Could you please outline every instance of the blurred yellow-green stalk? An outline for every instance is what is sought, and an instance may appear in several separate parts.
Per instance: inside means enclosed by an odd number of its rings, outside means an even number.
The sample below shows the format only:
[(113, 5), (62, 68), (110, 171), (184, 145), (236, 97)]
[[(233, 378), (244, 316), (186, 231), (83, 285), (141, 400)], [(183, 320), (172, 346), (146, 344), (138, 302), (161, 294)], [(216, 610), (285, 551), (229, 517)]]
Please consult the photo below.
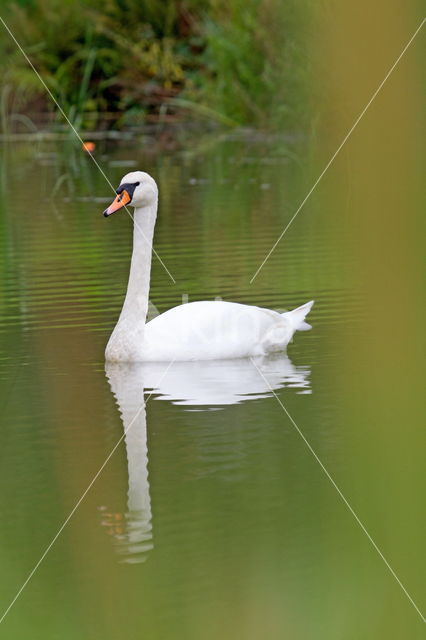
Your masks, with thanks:
[[(425, 330), (426, 325), (424, 240), (425, 234), (425, 158), (424, 83), (422, 79), (426, 32), (422, 27), (317, 188), (316, 196), (344, 219), (346, 234), (343, 243), (350, 256), (348, 271), (353, 295), (362, 300), (363, 312), (352, 334), (346, 326), (336, 333), (341, 355), (336, 393), (342, 400), (342, 428), (353, 434), (346, 452), (347, 468), (339, 478), (354, 509), (362, 513), (371, 534), (418, 605), (422, 608), (422, 564), (425, 519), (420, 507), (419, 495), (424, 487), (424, 451), (419, 445), (424, 430)], [(317, 39), (318, 80), (322, 87), (321, 111), (323, 116), (318, 135), (318, 171), (328, 161), (424, 19), (419, 2), (379, 1), (372, 4), (367, 2), (333, 3), (327, 15), (322, 10)], [(405, 595), (389, 574), (388, 593), (371, 596), (377, 608), (377, 622), (392, 618), (392, 610)], [(404, 632), (402, 620), (399, 631), (389, 625), (389, 636)], [(370, 500), (359, 501), (360, 495), (370, 495)]]

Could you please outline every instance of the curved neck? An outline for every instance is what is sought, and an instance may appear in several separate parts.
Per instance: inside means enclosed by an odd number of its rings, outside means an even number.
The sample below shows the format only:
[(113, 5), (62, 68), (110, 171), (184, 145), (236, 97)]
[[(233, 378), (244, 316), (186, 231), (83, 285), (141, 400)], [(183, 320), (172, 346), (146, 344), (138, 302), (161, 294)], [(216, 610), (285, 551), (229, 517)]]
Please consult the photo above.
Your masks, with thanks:
[(111, 336), (106, 349), (106, 360), (139, 360), (144, 334), (144, 328), (148, 307), (153, 235), (157, 211), (157, 200), (150, 205), (135, 209), (134, 214), (133, 249), (126, 296), (118, 321)]
[(157, 211), (157, 201), (151, 205), (135, 209), (134, 214), (133, 249), (127, 291), (120, 317), (119, 322), (124, 318), (134, 321), (141, 325), (145, 324), (148, 306), (150, 278), (152, 255), (152, 247), (153, 235)]

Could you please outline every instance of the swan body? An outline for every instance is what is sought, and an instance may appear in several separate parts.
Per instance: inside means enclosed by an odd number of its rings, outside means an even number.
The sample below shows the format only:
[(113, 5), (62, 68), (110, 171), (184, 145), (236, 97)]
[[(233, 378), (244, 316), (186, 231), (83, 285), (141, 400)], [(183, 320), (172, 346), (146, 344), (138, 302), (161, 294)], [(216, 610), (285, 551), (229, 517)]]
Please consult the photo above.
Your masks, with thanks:
[[(264, 355), (284, 350), (296, 330), (298, 322), (292, 312), (285, 314), (255, 306), (222, 301), (204, 301), (185, 304), (175, 307), (146, 323), (143, 349), (144, 359), (148, 361), (193, 360), (208, 360), (236, 358)], [(305, 314), (309, 312), (306, 307)]]
[(296, 330), (307, 330), (311, 326), (303, 321), (313, 305), (313, 300), (292, 311), (284, 313), (254, 306), (222, 301), (207, 301), (187, 303), (169, 310), (145, 324), (147, 315), (153, 232), (156, 218), (158, 193), (156, 184), (152, 177), (140, 170), (124, 176), (117, 191), (117, 198), (103, 214), (107, 217), (127, 204), (135, 206), (133, 251), (127, 293), (120, 317), (106, 348), (106, 361), (148, 362), (175, 361), (212, 360), (261, 356), (280, 351), (284, 351)]

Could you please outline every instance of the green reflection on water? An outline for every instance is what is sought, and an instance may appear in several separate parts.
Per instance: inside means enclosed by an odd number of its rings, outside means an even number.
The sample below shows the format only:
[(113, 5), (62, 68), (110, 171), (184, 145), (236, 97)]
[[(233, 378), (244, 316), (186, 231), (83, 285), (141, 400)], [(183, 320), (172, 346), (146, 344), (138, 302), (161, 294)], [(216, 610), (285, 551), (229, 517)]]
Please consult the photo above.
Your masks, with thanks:
[[(271, 394), (220, 408), (176, 404), (181, 388), (172, 401), (152, 395), (138, 425), (144, 434), (133, 458), (123, 442), (1, 627), (6, 638), (265, 638), (401, 637), (421, 637), (417, 616)], [(414, 472), (391, 479), (394, 462), (402, 447), (413, 455), (420, 443), (420, 433), (411, 428), (409, 444), (396, 422), (389, 439), (384, 426), (366, 425), (359, 401), (360, 388), (371, 416), (377, 414), (383, 400), (367, 390), (371, 384), (366, 293), (356, 278), (358, 258), (351, 221), (357, 214), (349, 207), (342, 216), (341, 182), (332, 195), (322, 192), (308, 206), (252, 286), (249, 280), (313, 181), (302, 150), (289, 145), (225, 138), (192, 149), (151, 156), (141, 147), (100, 149), (98, 157), (114, 185), (129, 168), (122, 163), (130, 158), (158, 179), (161, 199), (154, 246), (177, 281), (174, 286), (158, 260), (153, 262), (151, 300), (161, 312), (188, 296), (190, 300), (221, 298), (286, 309), (315, 297), (311, 333), (298, 334), (289, 349), (292, 367), (309, 382), (303, 387), (298, 380), (277, 386), (277, 393), (413, 595), (420, 593), (416, 555), (421, 549), (415, 500), (404, 506), (404, 526), (394, 508), (414, 491), (418, 478)], [(123, 213), (105, 221), (100, 214), (112, 194), (94, 166), (76, 150), (18, 145), (3, 150), (0, 226), (3, 238), (1, 300), (2, 459), (1, 602), (5, 608), (116, 442), (122, 437), (127, 407), (112, 395), (104, 370), (103, 349), (123, 301), (130, 255), (131, 221)], [(241, 393), (255, 393), (240, 372), (234, 376), (242, 385)], [(395, 387), (399, 374), (375, 368)], [(131, 401), (132, 411), (143, 394), (139, 387)], [(129, 517), (129, 494), (133, 485), (135, 505)], [(393, 396), (400, 409), (406, 400)], [(55, 183), (64, 177), (52, 199)]]

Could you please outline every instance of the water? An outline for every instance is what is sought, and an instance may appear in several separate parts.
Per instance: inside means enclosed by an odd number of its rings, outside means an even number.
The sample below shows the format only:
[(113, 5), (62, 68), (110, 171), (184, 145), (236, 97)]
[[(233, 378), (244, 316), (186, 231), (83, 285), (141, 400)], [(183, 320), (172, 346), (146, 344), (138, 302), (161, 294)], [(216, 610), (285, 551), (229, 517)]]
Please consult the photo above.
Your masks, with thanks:
[[(282, 309), (317, 300), (309, 319), (315, 330), (297, 334), (285, 357), (247, 362), (178, 364), (104, 367), (103, 350), (124, 298), (131, 246), (131, 220), (122, 212), (105, 221), (101, 214), (112, 195), (102, 176), (80, 149), (32, 143), (2, 148), (0, 219), (2, 240), (1, 349), (1, 608), (4, 612), (108, 456), (107, 463), (1, 624), (0, 638), (125, 639), (325, 638), (420, 638), (422, 625), (420, 617), (328, 479), (298, 429), (314, 449), (417, 604), (421, 606), (420, 558), (423, 547), (418, 491), (422, 458), (416, 389), (418, 368), (417, 354), (380, 351), (379, 310), (371, 307), (365, 270), (360, 267), (362, 222), (338, 183), (318, 191), (251, 285), (249, 281), (312, 183), (313, 172), (301, 148), (284, 142), (215, 135), (160, 153), (150, 152), (149, 139), (127, 147), (98, 146), (97, 158), (113, 184), (135, 167), (150, 171), (158, 181), (161, 199), (154, 246), (176, 283), (155, 257), (152, 270), (151, 313), (190, 300), (220, 298)], [(397, 295), (411, 278), (408, 272), (395, 286)]]

